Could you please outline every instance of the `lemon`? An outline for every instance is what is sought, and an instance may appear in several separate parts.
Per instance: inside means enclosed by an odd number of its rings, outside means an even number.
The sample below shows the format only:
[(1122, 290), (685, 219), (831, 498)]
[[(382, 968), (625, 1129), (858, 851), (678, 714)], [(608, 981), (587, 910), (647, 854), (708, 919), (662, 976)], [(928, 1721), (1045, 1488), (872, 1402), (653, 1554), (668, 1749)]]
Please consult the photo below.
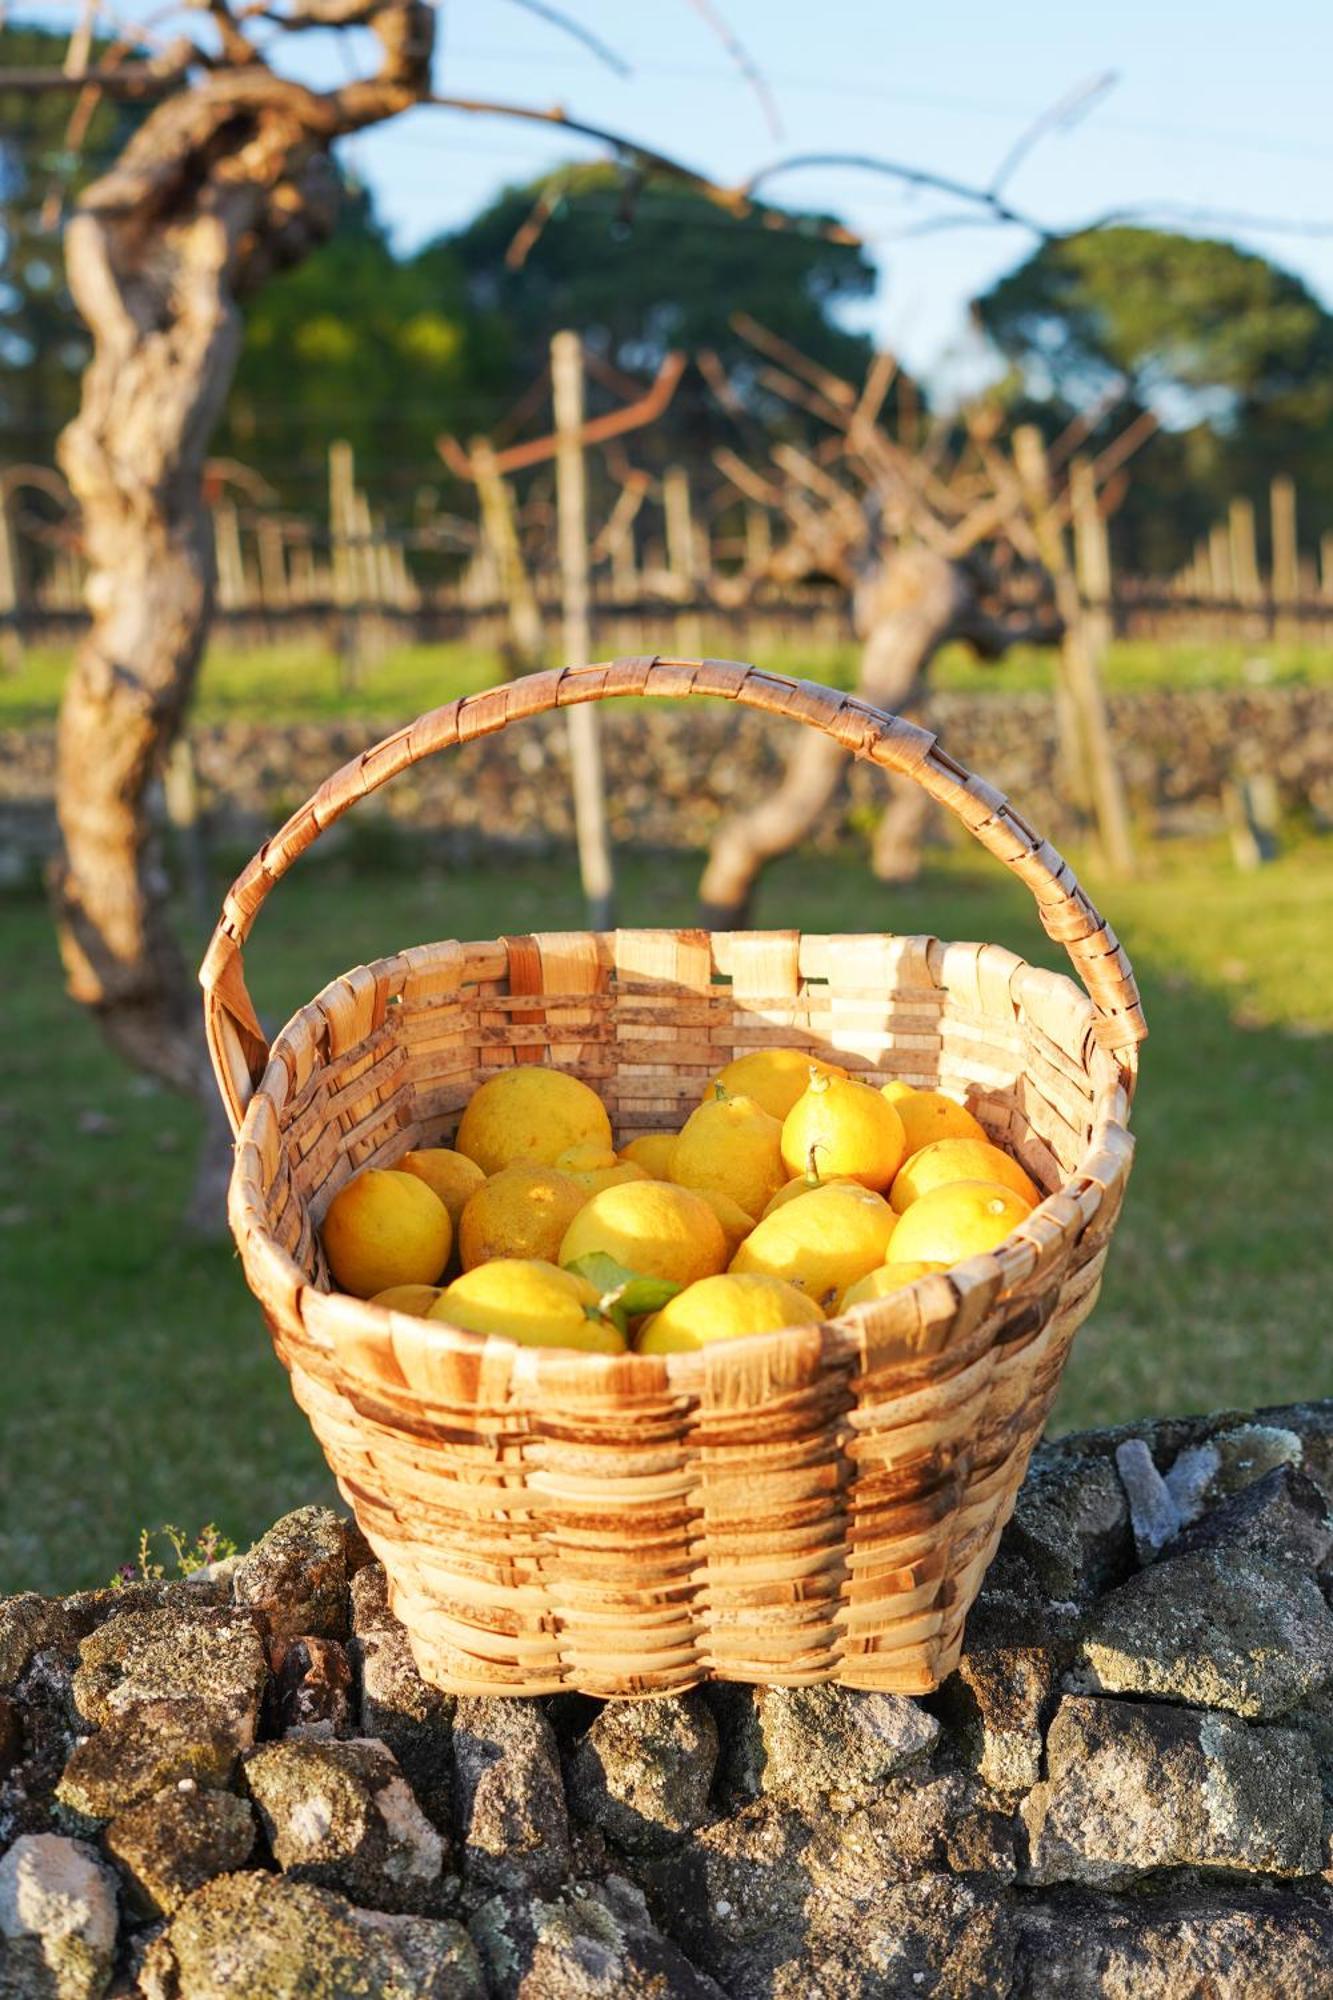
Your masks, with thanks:
[(821, 1315), (811, 1299), (790, 1284), (761, 1274), (722, 1274), (699, 1280), (672, 1299), (642, 1329), (635, 1344), (641, 1353), (654, 1354), (695, 1350), (714, 1342), (771, 1332), (806, 1323), (817, 1323)]
[(948, 1265), (993, 1249), (1031, 1212), (1030, 1204), (1012, 1189), (997, 1182), (961, 1181), (940, 1185), (919, 1197), (898, 1220), (892, 1244), (896, 1261), (925, 1261)]
[(645, 1168), (633, 1161), (621, 1160), (607, 1145), (590, 1142), (574, 1146), (561, 1153), (556, 1162), (557, 1167), (581, 1188), (586, 1199), (607, 1186), (650, 1178)]
[(782, 1157), (790, 1176), (814, 1172), (824, 1179), (851, 1178), (875, 1190), (888, 1189), (904, 1158), (906, 1139), (901, 1117), (879, 1089), (851, 1078), (813, 1074), (804, 1093), (789, 1112), (782, 1128)]
[(901, 1213), (930, 1190), (955, 1181), (994, 1181), (1013, 1190), (1031, 1207), (1042, 1199), (1041, 1192), (1021, 1166), (998, 1147), (985, 1139), (955, 1138), (934, 1141), (907, 1160), (894, 1180), (889, 1199), (895, 1210)]
[(620, 1159), (639, 1165), (653, 1179), (661, 1181), (670, 1180), (670, 1162), (677, 1136), (674, 1132), (659, 1131), (639, 1134), (620, 1148)]
[(757, 1273), (784, 1280), (800, 1289), (824, 1310), (830, 1309), (847, 1286), (886, 1261), (896, 1219), (883, 1197), (853, 1182), (814, 1189), (792, 1200), (762, 1219), (734, 1256), (730, 1269), (737, 1273)]
[(494, 1258), (540, 1259), (556, 1263), (563, 1234), (587, 1198), (586, 1191), (573, 1179), (555, 1167), (517, 1161), (482, 1183), (466, 1204), (459, 1229), (459, 1256), (464, 1272)]
[(933, 1089), (916, 1089), (902, 1082), (892, 1081), (882, 1086), (882, 1093), (894, 1106), (903, 1122), (907, 1143), (907, 1158), (933, 1142), (948, 1138), (967, 1138), (985, 1141), (987, 1136), (984, 1128), (971, 1112), (941, 1091)]
[(826, 1186), (860, 1185), (845, 1178), (829, 1179), (802, 1174), (786, 1182), (766, 1205), (761, 1220), (804, 1194)]
[(379, 1306), (415, 1317), (427, 1317), (432, 1307), (441, 1294), (441, 1288), (433, 1285), (415, 1284), (404, 1284), (390, 1287), (374, 1295), (370, 1302)]
[(755, 1226), (755, 1217), (746, 1212), (728, 1195), (717, 1189), (702, 1188), (693, 1190), (711, 1209), (722, 1227), (729, 1259)]
[(847, 1288), (838, 1304), (838, 1312), (886, 1296), (911, 1284), (919, 1278), (948, 1268), (944, 1263), (919, 1261), (909, 1262), (890, 1262), (864, 1275)]
[(719, 1072), (708, 1088), (709, 1094), (719, 1088), (731, 1096), (747, 1096), (781, 1122), (807, 1087), (812, 1067), (825, 1074), (841, 1076), (847, 1074), (840, 1066), (795, 1048), (756, 1049), (734, 1059)]
[(488, 1176), (519, 1159), (552, 1165), (568, 1147), (588, 1142), (609, 1149), (611, 1142), (610, 1120), (603, 1104), (589, 1086), (567, 1073), (535, 1065), (518, 1065), (498, 1071), (474, 1092), (464, 1112), (455, 1141), (456, 1148), (479, 1165)]
[(650, 1179), (604, 1188), (587, 1202), (569, 1224), (560, 1247), (558, 1261), (563, 1267), (594, 1253), (603, 1253), (636, 1275), (655, 1277), (685, 1286), (724, 1269), (728, 1252), (721, 1224), (705, 1200), (691, 1190)]
[(524, 1345), (566, 1347), (612, 1353), (624, 1351), (625, 1342), (613, 1324), (595, 1311), (599, 1294), (591, 1283), (544, 1260), (500, 1258), (478, 1266), (451, 1282), (428, 1316), (476, 1333), (500, 1335)]
[(787, 1178), (781, 1159), (781, 1124), (752, 1099), (741, 1095), (708, 1099), (692, 1113), (682, 1129), (672, 1155), (671, 1178), (676, 1184), (725, 1194), (749, 1215), (757, 1216)]
[(336, 1194), (322, 1222), (322, 1239), (332, 1276), (340, 1290), (365, 1299), (391, 1287), (407, 1284), (434, 1284), (446, 1267), (452, 1240), (452, 1227), (445, 1206), (422, 1180), (394, 1170), (365, 1169)]
[(475, 1161), (450, 1148), (429, 1148), (408, 1152), (398, 1164), (398, 1170), (412, 1174), (426, 1183), (444, 1204), (456, 1232), (464, 1206), (472, 1194), (484, 1183), (485, 1175)]

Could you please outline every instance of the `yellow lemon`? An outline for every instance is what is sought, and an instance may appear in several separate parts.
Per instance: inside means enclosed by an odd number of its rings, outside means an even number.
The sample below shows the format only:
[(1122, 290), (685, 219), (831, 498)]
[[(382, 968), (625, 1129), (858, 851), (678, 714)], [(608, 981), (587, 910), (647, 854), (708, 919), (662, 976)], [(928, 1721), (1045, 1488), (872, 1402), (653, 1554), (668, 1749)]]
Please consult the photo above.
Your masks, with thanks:
[(427, 1317), (436, 1300), (441, 1296), (441, 1287), (421, 1284), (404, 1284), (390, 1287), (374, 1295), (370, 1302), (388, 1309), (416, 1317)]
[(755, 1218), (739, 1206), (732, 1198), (719, 1189), (693, 1189), (711, 1209), (722, 1227), (729, 1259), (755, 1226)]
[(805, 1194), (826, 1186), (860, 1185), (845, 1178), (829, 1179), (804, 1174), (789, 1180), (770, 1200), (763, 1212), (762, 1220), (790, 1202)]
[(737, 1273), (757, 1273), (781, 1279), (796, 1286), (824, 1310), (830, 1309), (848, 1285), (886, 1261), (896, 1219), (883, 1197), (853, 1182), (811, 1190), (763, 1218), (734, 1255), (730, 1269)]
[(785, 1047), (754, 1050), (734, 1059), (718, 1072), (706, 1094), (720, 1088), (728, 1095), (749, 1097), (781, 1122), (807, 1087), (812, 1067), (825, 1074), (841, 1076), (846, 1073), (842, 1067), (798, 1049)]
[(654, 1354), (695, 1350), (714, 1342), (776, 1331), (799, 1324), (817, 1323), (821, 1315), (811, 1299), (788, 1283), (760, 1274), (722, 1274), (699, 1280), (672, 1299), (642, 1329), (635, 1344), (641, 1353)]
[(965, 1138), (986, 1141), (985, 1129), (971, 1112), (941, 1091), (933, 1089), (916, 1089), (902, 1082), (892, 1081), (882, 1086), (883, 1095), (893, 1104), (903, 1123), (906, 1136), (908, 1158), (929, 1144), (942, 1139)]
[(879, 1089), (850, 1078), (814, 1074), (802, 1096), (788, 1114), (782, 1128), (782, 1156), (789, 1175), (815, 1173), (824, 1179), (851, 1178), (875, 1190), (888, 1189), (902, 1162), (907, 1144), (901, 1118)]
[(336, 1286), (356, 1297), (369, 1298), (388, 1288), (405, 1284), (434, 1284), (446, 1267), (452, 1240), (452, 1228), (446, 1208), (429, 1187), (415, 1176), (391, 1170), (371, 1169), (362, 1171), (333, 1198), (322, 1225), (322, 1241)]
[(568, 1147), (590, 1142), (609, 1150), (612, 1128), (605, 1108), (591, 1087), (567, 1073), (535, 1065), (518, 1065), (498, 1071), (474, 1092), (464, 1112), (455, 1141), (456, 1149), (475, 1161), (488, 1176), (519, 1159), (552, 1165)]
[(586, 1191), (572, 1178), (555, 1167), (517, 1161), (483, 1182), (465, 1205), (459, 1229), (460, 1259), (464, 1272), (494, 1258), (539, 1259), (555, 1263), (565, 1231), (586, 1200)]
[(648, 1179), (641, 1182), (613, 1185), (594, 1195), (571, 1221), (561, 1243), (558, 1260), (564, 1267), (587, 1255), (602, 1252), (636, 1275), (655, 1277), (685, 1286), (724, 1269), (728, 1254), (722, 1226), (705, 1200), (689, 1189)]
[(1031, 1205), (1012, 1189), (997, 1182), (962, 1181), (943, 1184), (922, 1195), (899, 1219), (892, 1244), (896, 1261), (925, 1261), (949, 1265), (995, 1248), (1031, 1211)]
[(1030, 1208), (1042, 1199), (1041, 1191), (1017, 1162), (986, 1139), (955, 1138), (934, 1141), (907, 1160), (894, 1180), (889, 1199), (893, 1208), (901, 1214), (918, 1199), (935, 1188), (957, 1181), (995, 1181), (1022, 1196)]
[(870, 1302), (904, 1288), (922, 1277), (946, 1269), (945, 1263), (918, 1261), (909, 1262), (889, 1262), (858, 1279), (843, 1293), (837, 1309), (841, 1311), (856, 1305)]
[(621, 1160), (609, 1147), (590, 1142), (569, 1148), (559, 1156), (555, 1165), (583, 1190), (585, 1199), (609, 1186), (650, 1178), (645, 1168), (633, 1161)]
[(398, 1170), (412, 1174), (426, 1183), (445, 1205), (456, 1231), (466, 1202), (485, 1181), (485, 1175), (477, 1162), (450, 1148), (429, 1148), (408, 1152), (398, 1164)]
[(682, 1129), (672, 1155), (671, 1179), (679, 1185), (724, 1193), (749, 1215), (757, 1216), (787, 1177), (781, 1159), (781, 1124), (745, 1095), (708, 1099), (692, 1113)]
[(566, 1347), (612, 1353), (624, 1351), (625, 1342), (615, 1326), (596, 1311), (598, 1292), (589, 1282), (546, 1261), (534, 1259), (496, 1259), (464, 1273), (447, 1287), (428, 1316), (480, 1334), (501, 1335), (524, 1345)]
[(639, 1165), (653, 1180), (666, 1181), (670, 1179), (670, 1162), (677, 1134), (662, 1131), (639, 1134), (620, 1148), (620, 1159)]

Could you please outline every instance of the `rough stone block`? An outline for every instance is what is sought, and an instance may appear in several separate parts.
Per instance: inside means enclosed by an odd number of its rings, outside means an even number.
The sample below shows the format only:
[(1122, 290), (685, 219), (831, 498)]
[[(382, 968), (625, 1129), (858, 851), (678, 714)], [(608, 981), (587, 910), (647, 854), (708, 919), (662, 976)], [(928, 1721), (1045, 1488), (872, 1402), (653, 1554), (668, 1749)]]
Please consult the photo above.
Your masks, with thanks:
[(763, 1688), (755, 1690), (750, 1718), (742, 1723), (741, 1758), (752, 1765), (762, 1792), (813, 1812), (828, 1800), (847, 1806), (870, 1799), (889, 1776), (925, 1759), (940, 1733), (938, 1720), (908, 1697), (847, 1689), (829, 1684), (807, 1688)]
[(608, 1703), (579, 1742), (570, 1761), (570, 1803), (576, 1815), (597, 1826), (618, 1845), (629, 1850), (662, 1848), (711, 1819), (710, 1795), (718, 1756), (718, 1734), (713, 1715), (701, 1695), (693, 1693), (651, 1701)]
[(457, 1702), (453, 1731), (457, 1817), (465, 1876), (473, 1893), (521, 1889), (544, 1895), (559, 1887), (571, 1867), (571, 1843), (558, 1749), (550, 1723), (536, 1703), (502, 1698), (466, 1698)]
[(1302, 1470), (1282, 1464), (1213, 1507), (1171, 1541), (1162, 1552), (1164, 1561), (1208, 1549), (1242, 1550), (1264, 1558), (1292, 1560), (1314, 1569), (1323, 1564), (1333, 1547), (1333, 1516), (1319, 1487)]
[(1022, 1907), (1017, 1990), (1025, 2000), (1203, 2000), (1329, 2000), (1333, 1992), (1333, 1907), (1290, 1890), (1268, 1893), (1222, 1888), (1212, 1895), (1193, 1887), (1181, 1892), (1118, 1902), (1108, 1897), (1086, 1897), (1046, 1904), (1029, 1901)]
[(262, 1746), (246, 1757), (245, 1777), (279, 1867), (294, 1878), (337, 1889), (372, 1909), (439, 1911), (450, 1892), (442, 1874), (447, 1854), (442, 1838), (421, 1811), (392, 1754), (382, 1743), (361, 1739), (342, 1741), (291, 1738)]
[(303, 1635), (289, 1642), (277, 1641), (272, 1650), (277, 1718), (282, 1733), (342, 1737), (352, 1734), (354, 1693), (352, 1667), (346, 1650), (338, 1641)]
[(486, 1987), (474, 1946), (461, 1924), (361, 1910), (331, 1891), (282, 1876), (247, 1872), (220, 1876), (187, 1899), (146, 1954), (139, 1980), (144, 2000), (291, 2000), (428, 2000), (487, 2000)]
[(105, 1725), (76, 1746), (66, 1765), (56, 1793), (63, 1805), (92, 1818), (110, 1818), (176, 1781), (191, 1780), (204, 1787), (227, 1788), (233, 1780), (241, 1746), (238, 1728), (229, 1713), (199, 1699), (147, 1701), (111, 1714)]
[(953, 1741), (980, 1779), (998, 1793), (1009, 1795), (1025, 1792), (1040, 1779), (1046, 1718), (1054, 1702), (1058, 1675), (1057, 1658), (1049, 1648), (1038, 1646), (998, 1646), (965, 1651), (958, 1668), (940, 1691), (939, 1705)]
[(1096, 1691), (1157, 1696), (1261, 1719), (1274, 1718), (1309, 1698), (1333, 1677), (1333, 1617), (1313, 1577), (1293, 1565), (1277, 1564), (1249, 1552), (1211, 1549), (1156, 1564), (1104, 1598), (1091, 1612), (1080, 1649), (1080, 1673)]
[(86, 1722), (100, 1727), (117, 1714), (147, 1701), (195, 1697), (232, 1719), (243, 1744), (253, 1743), (269, 1675), (264, 1649), (256, 1628), (245, 1613), (206, 1606), (188, 1615), (174, 1607), (113, 1617), (82, 1641), (72, 1690), (76, 1709)]
[(283, 1516), (234, 1566), (230, 1580), (234, 1602), (261, 1612), (272, 1639), (289, 1640), (305, 1635), (337, 1640), (347, 1638), (349, 1627), (348, 1572), (343, 1524), (329, 1508), (311, 1505)]
[(164, 1789), (115, 1818), (104, 1833), (105, 1848), (120, 1870), (130, 1905), (145, 1919), (170, 1915), (196, 1890), (216, 1876), (242, 1868), (251, 1855), (257, 1828), (250, 1803), (230, 1793), (199, 1787), (187, 1778)]
[(0, 1995), (3, 2000), (99, 2000), (109, 1981), (116, 1949), (117, 1901), (114, 1877), (89, 1846), (58, 1834), (21, 1835), (0, 1859)]
[(1291, 1876), (1311, 1875), (1319, 1866), (1323, 1798), (1312, 1745), (1301, 1732), (1274, 1726), (1252, 1727), (1227, 1715), (1160, 1704), (1066, 1696), (1053, 1721), (1047, 1738), (1048, 1779), (1034, 1789), (1021, 1809), (1032, 1841), (1028, 1879), (1036, 1883), (1072, 1882), (1101, 1884), (1157, 1869), (1210, 1866)]
[(1015, 1510), (1002, 1541), (1028, 1561), (1048, 1596), (1060, 1602), (1086, 1602), (1131, 1573), (1135, 1552), (1127, 1498), (1113, 1464), (1104, 1457), (1037, 1460), (1019, 1494)]
[(725, 2000), (717, 1982), (690, 1964), (682, 1952), (653, 1925), (642, 1892), (623, 1879), (612, 1875), (603, 1886), (574, 1888), (554, 1902), (518, 1892), (492, 1898), (476, 1912), (469, 1927), (496, 2000)]
[(383, 1740), (397, 1757), (423, 1809), (442, 1833), (451, 1827), (453, 1819), (453, 1753), (452, 1730), (455, 1701), (426, 1682), (416, 1666), (405, 1629), (389, 1610), (383, 1569), (377, 1564), (362, 1568), (352, 1579), (354, 1637), (349, 1650), (359, 1683), (359, 1733)]

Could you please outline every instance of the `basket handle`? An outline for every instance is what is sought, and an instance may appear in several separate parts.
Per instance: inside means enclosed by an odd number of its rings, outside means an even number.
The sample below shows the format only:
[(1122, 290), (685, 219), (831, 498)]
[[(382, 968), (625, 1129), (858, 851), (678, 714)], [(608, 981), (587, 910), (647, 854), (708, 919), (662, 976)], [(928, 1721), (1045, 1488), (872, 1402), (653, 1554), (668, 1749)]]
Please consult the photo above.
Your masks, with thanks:
[(1126, 955), (1059, 853), (1018, 815), (1001, 794), (946, 754), (929, 731), (852, 696), (736, 662), (646, 656), (532, 674), (436, 708), (335, 771), (260, 850), (233, 884), (201, 968), (208, 1047), (221, 1097), (234, 1131), (269, 1059), (269, 1048), (245, 985), (242, 952), (258, 911), (274, 886), (324, 829), (388, 780), (437, 751), (497, 732), (510, 723), (576, 704), (625, 697), (720, 697), (824, 731), (855, 755), (914, 779), (1031, 890), (1046, 933), (1063, 944), (1097, 1011), (1096, 1037), (1116, 1057), (1131, 1091), (1146, 1027), (1134, 974)]

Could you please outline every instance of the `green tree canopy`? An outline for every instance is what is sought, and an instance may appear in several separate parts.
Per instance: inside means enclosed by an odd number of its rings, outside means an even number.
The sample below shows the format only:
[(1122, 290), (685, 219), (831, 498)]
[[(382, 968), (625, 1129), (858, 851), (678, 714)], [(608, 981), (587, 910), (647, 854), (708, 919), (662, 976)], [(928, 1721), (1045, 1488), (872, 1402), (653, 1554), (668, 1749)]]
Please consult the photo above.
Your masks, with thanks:
[(427, 266), (396, 259), (365, 192), (348, 189), (332, 239), (296, 269), (272, 280), (247, 308), (245, 342), (219, 445), (262, 473), (290, 505), (313, 509), (324, 506), (327, 450), (334, 438), (347, 438), (355, 448), (358, 480), (380, 501), (396, 509), (408, 505), (414, 487), (442, 472), (433, 441), (440, 431), (484, 428), (508, 396), (511, 377), (506, 332), (496, 317), (471, 307), (457, 263), (444, 251)]
[[(530, 185), (507, 190), (461, 231), (424, 248), (415, 263), (430, 273), (461, 267), (475, 307), (500, 315), (509, 331), (515, 394), (545, 366), (551, 334), (564, 327), (579, 328), (591, 350), (622, 371), (649, 375), (670, 348), (715, 350), (756, 407), (763, 401), (753, 389), (760, 358), (730, 325), (731, 314), (743, 310), (837, 373), (860, 377), (870, 356), (870, 342), (837, 323), (837, 307), (872, 292), (876, 274), (860, 247), (831, 241), (814, 226), (773, 229), (756, 216), (734, 217), (681, 185), (650, 182), (627, 193), (620, 170), (604, 164), (561, 169)], [(684, 386), (659, 433), (664, 450), (701, 447), (723, 419), (697, 380)], [(510, 262), (511, 247), (540, 202), (551, 208), (521, 264)]]
[[(1138, 511), (1150, 479), (1161, 481), (1171, 529), (1193, 532), (1239, 490), (1259, 496), (1274, 472), (1290, 471), (1299, 481), (1309, 529), (1333, 522), (1333, 319), (1297, 276), (1231, 243), (1142, 228), (1114, 227), (1049, 242), (977, 302), (976, 316), (1030, 393), (1061, 411), (1085, 407), (1113, 385), (1124, 384), (1130, 403), (1155, 407), (1170, 433), (1139, 473)], [(1175, 512), (1178, 488), (1194, 490), (1190, 520)]]

